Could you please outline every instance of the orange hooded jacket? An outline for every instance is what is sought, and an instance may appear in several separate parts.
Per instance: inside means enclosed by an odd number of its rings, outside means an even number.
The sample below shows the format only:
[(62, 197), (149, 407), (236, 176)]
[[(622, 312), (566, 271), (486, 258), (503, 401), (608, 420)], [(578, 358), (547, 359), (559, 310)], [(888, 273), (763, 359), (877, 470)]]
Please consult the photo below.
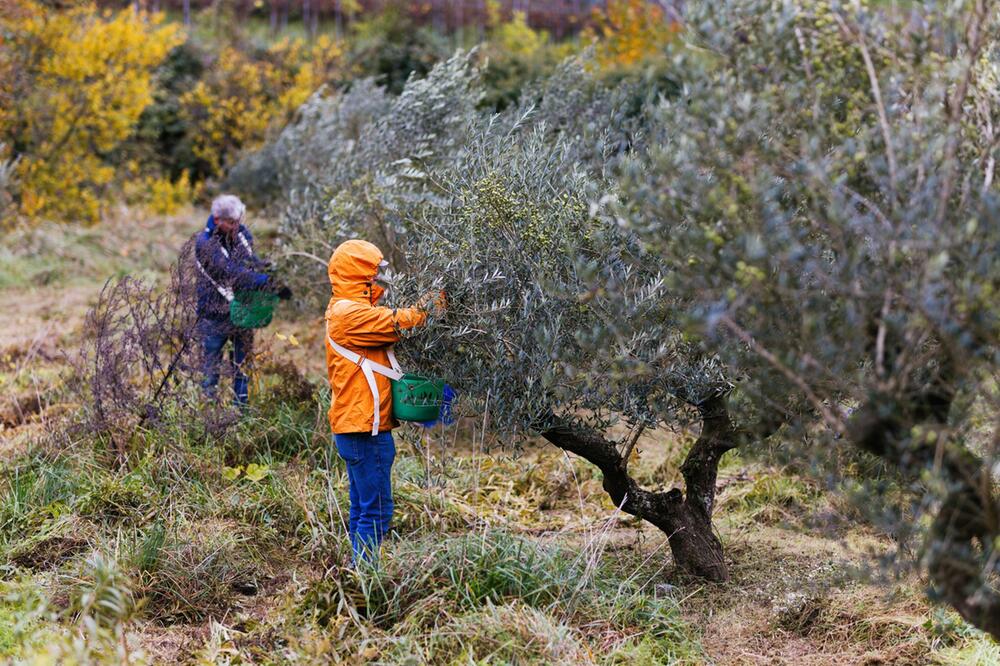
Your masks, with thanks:
[[(374, 244), (362, 240), (349, 240), (337, 247), (328, 263), (328, 273), (332, 288), (332, 296), (325, 314), (327, 335), (338, 344), (376, 363), (389, 366), (388, 347), (399, 340), (399, 330), (415, 327), (425, 322), (426, 314), (418, 308), (395, 309), (377, 306), (384, 290), (373, 282), (384, 256)], [(371, 433), (374, 420), (374, 402), (372, 393), (361, 367), (335, 351), (328, 341), (325, 345), (329, 380), (332, 392), (329, 420), (333, 434), (356, 433)], [(392, 417), (390, 378), (375, 373), (380, 400), (380, 432), (390, 430), (398, 425)]]

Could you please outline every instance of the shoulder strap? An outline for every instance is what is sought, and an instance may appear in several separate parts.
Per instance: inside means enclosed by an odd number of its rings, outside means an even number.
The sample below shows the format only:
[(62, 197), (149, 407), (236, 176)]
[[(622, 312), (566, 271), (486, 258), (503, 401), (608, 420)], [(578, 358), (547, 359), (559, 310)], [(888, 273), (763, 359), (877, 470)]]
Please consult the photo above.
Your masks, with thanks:
[(233, 290), (230, 288), (222, 286), (211, 277), (196, 256), (194, 257), (195, 265), (202, 274), (213, 286), (222, 297), (228, 302), (232, 302), (235, 298)]
[(242, 231), (237, 234), (241, 243), (250, 255), (254, 257), (254, 253), (252, 247), (246, 237)]
[[(361, 365), (363, 360), (371, 364), (375, 371), (394, 380), (400, 380), (404, 374), (401, 367), (396, 358), (393, 345), (387, 346), (386, 351), (391, 368), (362, 357), (358, 354), (347, 349), (337, 343), (328, 335), (328, 340), (335, 350), (341, 355), (357, 365)], [(336, 303), (346, 302), (354, 303), (348, 299), (338, 299)]]
[(334, 351), (352, 363), (363, 368), (367, 366), (376, 373), (387, 377), (393, 380), (400, 380), (404, 375), (395, 360), (394, 353), (389, 349), (390, 362), (394, 367), (388, 367), (372, 360), (337, 343), (328, 335), (327, 340)]

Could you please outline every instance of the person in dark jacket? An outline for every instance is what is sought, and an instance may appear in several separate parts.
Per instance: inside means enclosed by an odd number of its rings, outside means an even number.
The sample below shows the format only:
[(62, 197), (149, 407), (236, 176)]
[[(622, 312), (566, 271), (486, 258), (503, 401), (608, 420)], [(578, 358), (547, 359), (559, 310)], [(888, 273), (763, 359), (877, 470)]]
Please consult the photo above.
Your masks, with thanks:
[(253, 236), (243, 223), (246, 208), (237, 196), (223, 195), (214, 200), (205, 230), (198, 235), (195, 245), (195, 257), (198, 274), (196, 289), (197, 301), (198, 329), (203, 345), (203, 388), (208, 396), (215, 396), (222, 362), (223, 349), (228, 341), (232, 345), (229, 355), (229, 369), (233, 377), (233, 388), (237, 405), (245, 406), (248, 400), (248, 380), (244, 367), (253, 347), (253, 330), (236, 327), (230, 321), (230, 304), (236, 291), (264, 289), (274, 290), (280, 298), (287, 299), (291, 294), (287, 287), (278, 287), (266, 272), (269, 264), (255, 255), (253, 248)]

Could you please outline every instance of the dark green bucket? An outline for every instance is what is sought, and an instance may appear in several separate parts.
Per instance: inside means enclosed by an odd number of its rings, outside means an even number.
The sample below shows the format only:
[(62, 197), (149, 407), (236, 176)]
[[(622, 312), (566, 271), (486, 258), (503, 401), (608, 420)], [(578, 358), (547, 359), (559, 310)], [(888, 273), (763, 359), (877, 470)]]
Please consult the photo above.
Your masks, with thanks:
[(268, 325), (272, 321), (275, 304), (278, 300), (278, 295), (268, 292), (256, 291), (236, 291), (234, 300), (230, 302), (230, 319), (233, 324), (242, 328), (260, 328)]
[(444, 379), (430, 379), (419, 375), (407, 373), (399, 380), (392, 381), (393, 415), (397, 420), (421, 422), (432, 421), (438, 418), (439, 412), (443, 403)]

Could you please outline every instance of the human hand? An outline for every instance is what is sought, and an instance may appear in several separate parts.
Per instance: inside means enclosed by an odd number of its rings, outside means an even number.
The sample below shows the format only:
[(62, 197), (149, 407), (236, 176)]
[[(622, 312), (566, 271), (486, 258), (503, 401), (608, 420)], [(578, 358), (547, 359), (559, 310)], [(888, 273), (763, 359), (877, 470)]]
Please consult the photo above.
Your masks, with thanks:
[(444, 290), (436, 292), (428, 292), (422, 296), (418, 304), (418, 308), (426, 312), (432, 313), (436, 315), (441, 315), (445, 313), (447, 309), (447, 299)]
[(280, 300), (289, 300), (293, 295), (291, 290), (287, 285), (282, 285), (277, 288), (276, 294)]

